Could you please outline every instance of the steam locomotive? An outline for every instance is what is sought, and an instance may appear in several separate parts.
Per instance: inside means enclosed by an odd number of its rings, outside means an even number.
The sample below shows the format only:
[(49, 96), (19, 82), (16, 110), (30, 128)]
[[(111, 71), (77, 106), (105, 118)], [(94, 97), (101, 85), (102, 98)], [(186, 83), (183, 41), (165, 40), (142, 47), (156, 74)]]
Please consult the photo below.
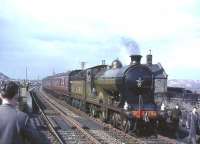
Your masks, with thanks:
[(71, 105), (80, 109), (91, 115), (91, 116), (100, 118), (103, 121), (110, 123), (114, 126), (126, 132), (136, 132), (136, 134), (140, 134), (142, 130), (155, 129), (156, 122), (158, 118), (159, 107), (158, 104), (159, 98), (154, 94), (165, 93), (167, 85), (166, 87), (167, 76), (164, 71), (164, 70), (160, 64), (152, 64), (152, 56), (150, 53), (147, 57), (147, 64), (141, 64), (141, 55), (131, 55), (131, 61), (129, 65), (123, 66), (121, 62), (118, 59), (113, 61), (111, 66), (106, 65), (104, 64), (82, 70), (75, 70), (50, 76), (43, 79), (42, 83), (43, 89), (50, 92), (54, 92)]

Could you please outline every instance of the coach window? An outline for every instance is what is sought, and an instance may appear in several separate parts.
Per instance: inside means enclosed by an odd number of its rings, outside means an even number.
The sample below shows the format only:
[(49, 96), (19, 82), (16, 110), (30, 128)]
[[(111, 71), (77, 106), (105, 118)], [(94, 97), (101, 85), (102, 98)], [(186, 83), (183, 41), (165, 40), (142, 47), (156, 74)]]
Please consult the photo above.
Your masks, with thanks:
[(61, 82), (62, 80), (61, 85), (64, 86), (64, 78), (63, 79), (62, 77)]
[(68, 78), (65, 78), (65, 85), (68, 85)]
[(61, 80), (59, 78), (58, 80), (58, 86), (62, 85), (61, 84)]

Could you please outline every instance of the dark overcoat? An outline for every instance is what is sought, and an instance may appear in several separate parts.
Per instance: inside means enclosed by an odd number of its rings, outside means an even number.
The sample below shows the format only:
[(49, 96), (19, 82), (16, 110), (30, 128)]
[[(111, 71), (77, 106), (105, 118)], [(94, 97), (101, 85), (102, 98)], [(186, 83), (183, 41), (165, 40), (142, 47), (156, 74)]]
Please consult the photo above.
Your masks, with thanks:
[(36, 143), (34, 142), (35, 140), (33, 139), (37, 137), (33, 134), (32, 128), (30, 124), (28, 115), (20, 111), (18, 111), (12, 106), (8, 104), (2, 104), (4, 105), (0, 105), (0, 144), (23, 144), (23, 138), (26, 137), (30, 139), (30, 141), (33, 137), (32, 143)]
[(192, 113), (188, 114), (187, 120), (189, 128), (189, 133), (190, 137), (196, 137), (197, 130), (199, 129), (199, 117), (198, 113), (195, 113), (195, 114), (191, 112)]

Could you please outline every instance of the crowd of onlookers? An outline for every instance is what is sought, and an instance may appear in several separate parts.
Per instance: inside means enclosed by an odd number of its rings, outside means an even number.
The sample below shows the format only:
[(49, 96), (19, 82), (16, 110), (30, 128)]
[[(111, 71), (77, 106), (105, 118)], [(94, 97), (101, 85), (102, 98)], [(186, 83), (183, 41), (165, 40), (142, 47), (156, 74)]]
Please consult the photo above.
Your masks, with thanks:
[(178, 104), (170, 111), (167, 110), (164, 103), (162, 103), (160, 111), (160, 115), (162, 120), (160, 125), (161, 129), (160, 130), (164, 132), (167, 124), (171, 125), (173, 131), (172, 131), (174, 135), (177, 139), (180, 139), (180, 130), (184, 125), (187, 130), (188, 134), (187, 135), (187, 143), (189, 143), (196, 144), (198, 140), (199, 142), (197, 135), (199, 135), (200, 133), (200, 119), (199, 114), (197, 111), (197, 107), (195, 106), (194, 105), (191, 111), (185, 111), (184, 114), (184, 116)]

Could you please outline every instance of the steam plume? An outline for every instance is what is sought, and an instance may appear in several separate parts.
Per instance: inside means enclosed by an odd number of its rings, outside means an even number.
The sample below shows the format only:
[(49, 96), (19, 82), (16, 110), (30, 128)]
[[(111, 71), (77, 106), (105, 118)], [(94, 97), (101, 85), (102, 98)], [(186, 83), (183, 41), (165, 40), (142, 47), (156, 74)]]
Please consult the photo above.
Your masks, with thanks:
[(139, 55), (140, 54), (140, 50), (138, 44), (137, 44), (135, 40), (134, 42), (134, 40), (130, 38), (122, 37), (121, 40), (122, 44), (125, 46), (126, 50), (130, 56), (131, 55), (134, 54), (135, 55)]

